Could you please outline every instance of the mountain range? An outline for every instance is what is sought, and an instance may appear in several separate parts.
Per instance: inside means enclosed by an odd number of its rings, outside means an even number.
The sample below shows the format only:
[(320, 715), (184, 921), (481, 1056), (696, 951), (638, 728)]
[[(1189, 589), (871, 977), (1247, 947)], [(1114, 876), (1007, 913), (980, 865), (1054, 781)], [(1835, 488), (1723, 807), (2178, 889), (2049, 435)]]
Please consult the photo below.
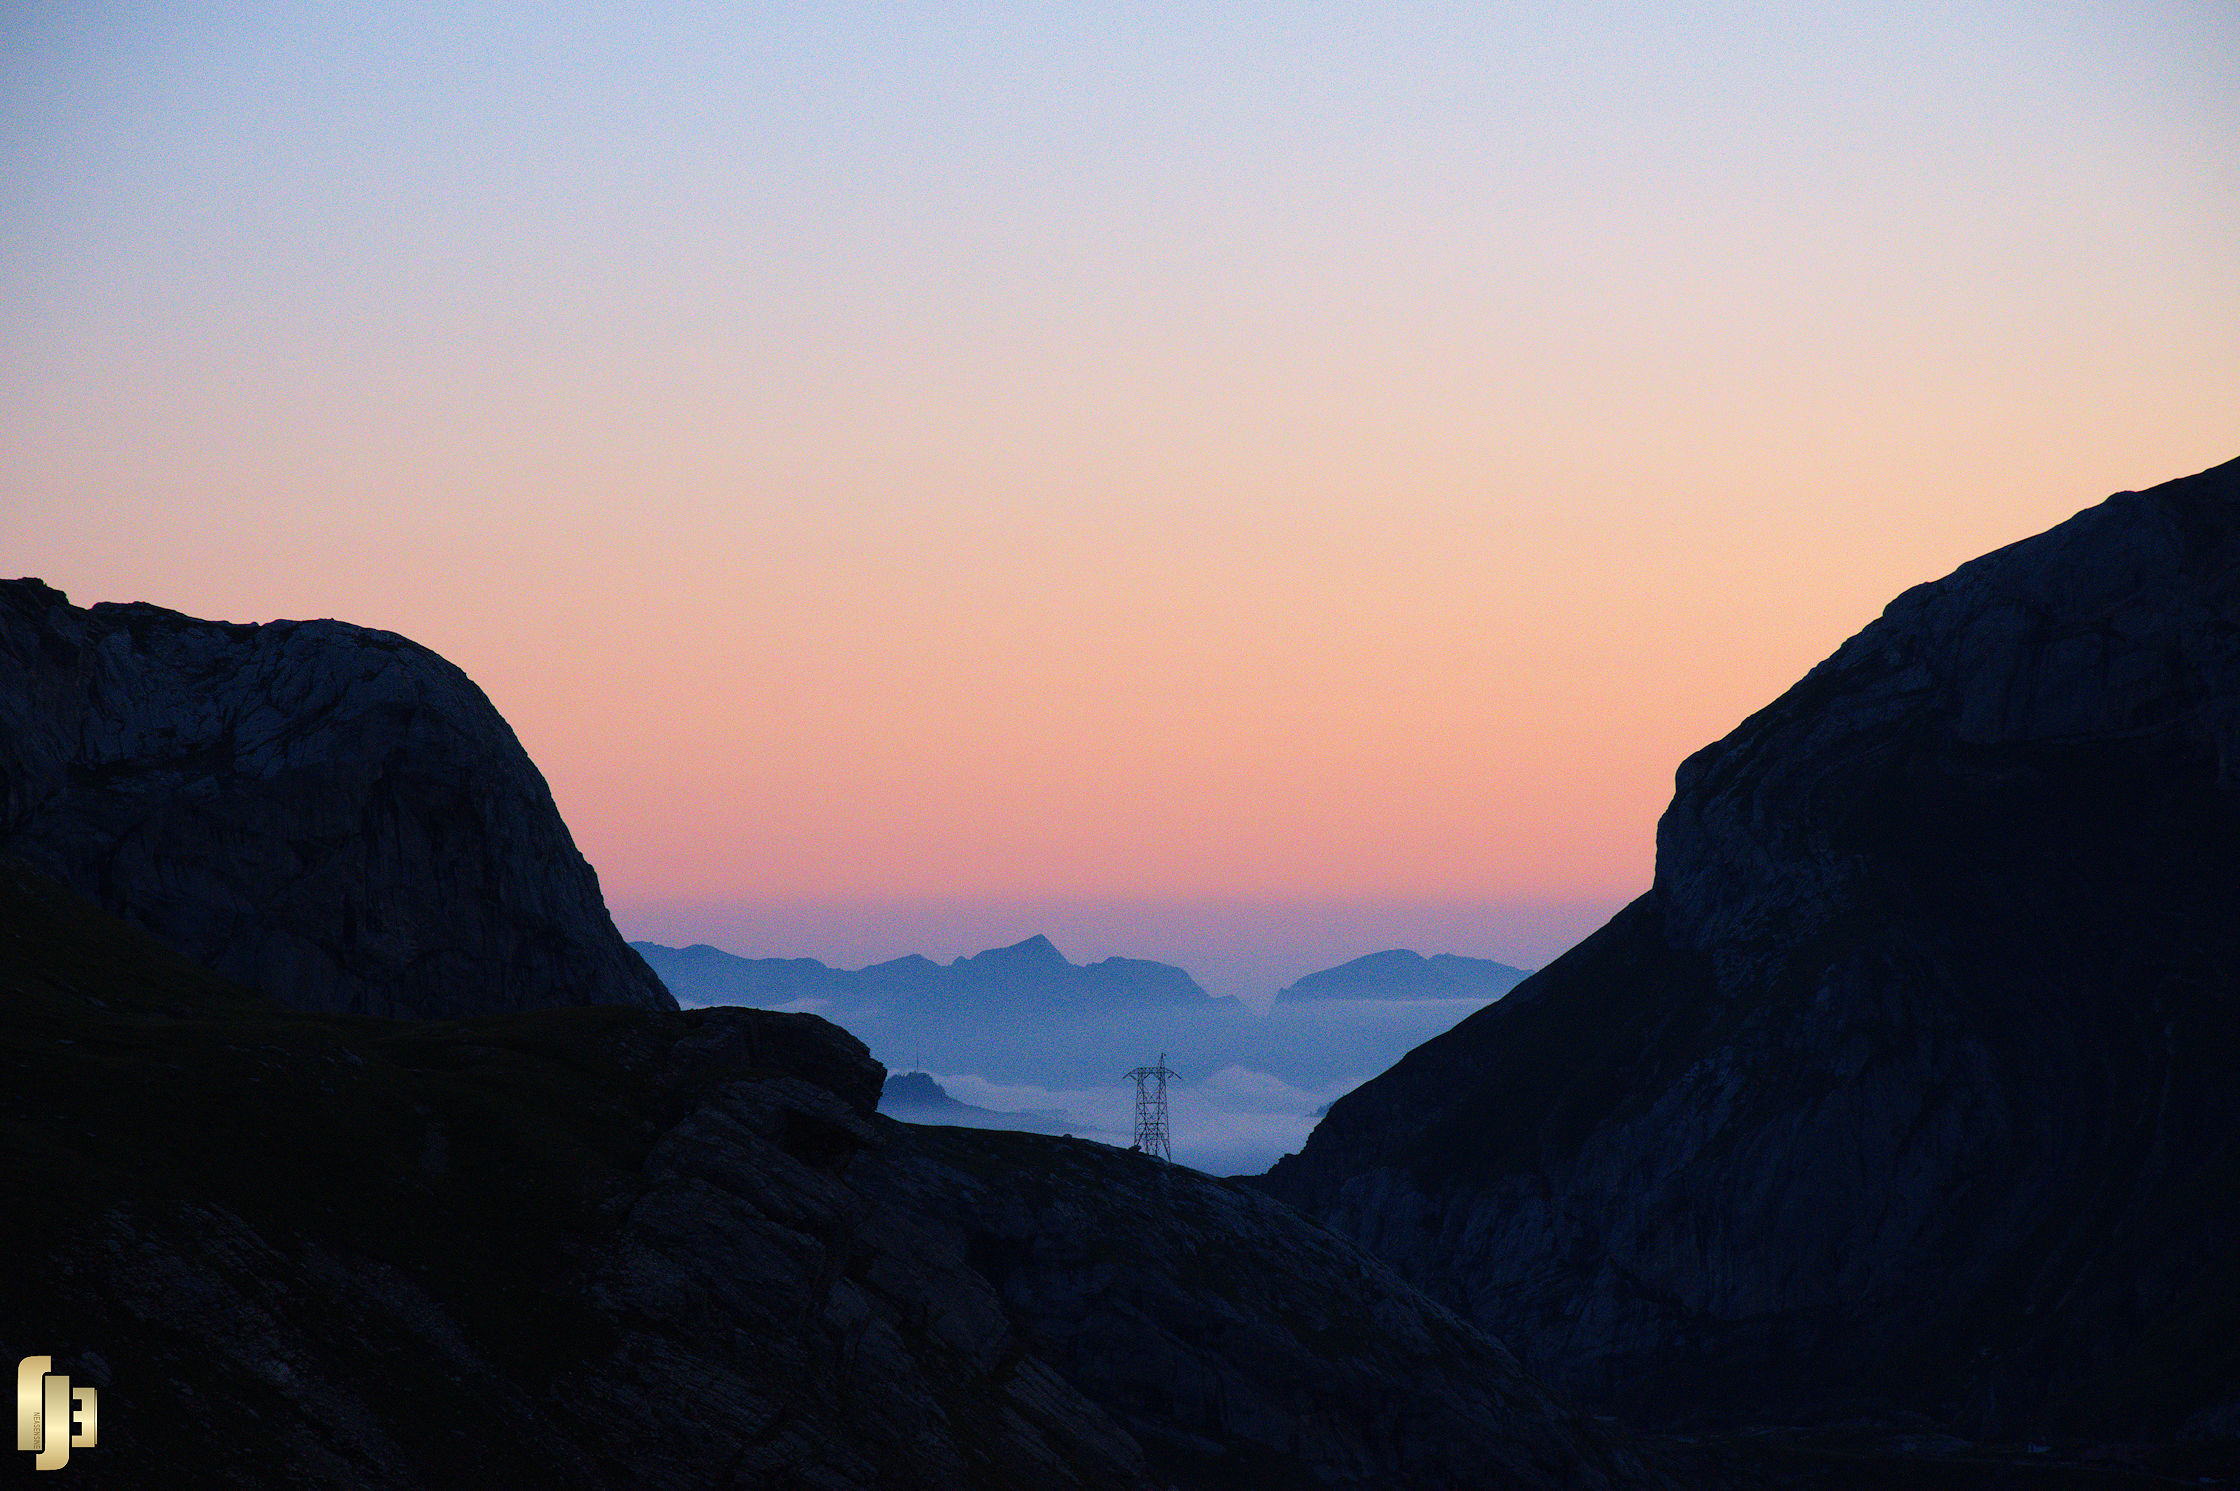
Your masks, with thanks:
[(1112, 1011), (1202, 1007), (1217, 1002), (1183, 969), (1148, 960), (1112, 956), (1088, 965), (1070, 963), (1045, 935), (1037, 934), (1020, 942), (940, 964), (915, 953), (857, 970), (837, 969), (810, 958), (742, 958), (703, 943), (677, 949), (650, 942), (631, 943), (675, 995), (692, 1003), (779, 1007), (810, 999), (995, 1015), (1027, 1009)]
[[(1054, 1010), (1186, 1009), (1241, 1004), (1231, 996), (1211, 997), (1184, 969), (1153, 961), (1113, 956), (1088, 965), (1071, 964), (1044, 934), (1019, 943), (940, 964), (914, 954), (856, 970), (837, 969), (811, 958), (745, 958), (702, 943), (679, 948), (643, 941), (631, 943), (676, 997), (693, 1004), (731, 1003), (766, 1008), (799, 1007), (807, 1000), (973, 1010), (1037, 1005)], [(1530, 973), (1498, 962), (1444, 953), (1429, 956), (1393, 949), (1305, 975), (1276, 993), (1277, 1002), (1499, 997)]]

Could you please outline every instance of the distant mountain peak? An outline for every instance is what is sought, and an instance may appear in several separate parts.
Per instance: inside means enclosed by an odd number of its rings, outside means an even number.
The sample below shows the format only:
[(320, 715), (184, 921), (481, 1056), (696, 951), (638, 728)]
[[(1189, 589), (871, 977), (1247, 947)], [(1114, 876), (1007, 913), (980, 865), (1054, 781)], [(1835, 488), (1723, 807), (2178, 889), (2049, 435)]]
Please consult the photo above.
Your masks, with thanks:
[(802, 999), (925, 1007), (937, 1003), (953, 1009), (992, 1008), (1199, 1007), (1213, 1002), (1200, 985), (1179, 967), (1145, 960), (1113, 957), (1085, 966), (1071, 963), (1046, 935), (1036, 933), (1021, 942), (958, 958), (944, 966), (915, 952), (858, 970), (834, 969), (814, 959), (741, 958), (701, 943), (681, 950), (649, 942), (632, 944), (671, 988), (689, 1002), (787, 1007)]
[(988, 950), (956, 961), (960, 964), (1011, 969), (1046, 969), (1069, 968), (1073, 966), (1045, 934), (1037, 933), (1016, 944)]
[(1306, 975), (1277, 993), (1278, 1002), (1293, 1003), (1321, 1000), (1351, 1000), (1497, 997), (1525, 978), (1528, 971), (1490, 960), (1443, 953), (1428, 957), (1409, 949), (1393, 949), (1366, 955), (1329, 969)]
[(928, 1072), (913, 1071), (902, 1073), (892, 1073), (885, 1080), (881, 1097), (883, 1103), (920, 1107), (970, 1108), (953, 1098)]
[[(1392, 949), (1362, 956), (1340, 967), (1365, 971), (1378, 971), (1403, 968), (1414, 969), (1430, 961), (1423, 955), (1410, 949)], [(1446, 958), (1453, 955), (1439, 955)]]

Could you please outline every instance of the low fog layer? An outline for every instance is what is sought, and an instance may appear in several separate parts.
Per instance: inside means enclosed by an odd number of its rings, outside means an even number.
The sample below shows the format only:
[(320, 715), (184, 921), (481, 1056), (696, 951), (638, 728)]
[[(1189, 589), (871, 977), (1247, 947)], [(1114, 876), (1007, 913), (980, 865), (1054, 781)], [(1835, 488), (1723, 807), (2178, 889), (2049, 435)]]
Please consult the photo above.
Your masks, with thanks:
[[(1176, 1161), (1209, 1174), (1259, 1174), (1284, 1153), (1297, 1151), (1327, 1105), (1365, 1077), (1302, 1088), (1264, 1071), (1234, 1065), (1223, 1067), (1200, 1080), (1169, 1085), (1170, 1137)], [(1122, 1146), (1132, 1142), (1135, 1088), (1125, 1080), (1075, 1088), (993, 1082), (978, 1073), (935, 1074), (935, 1079), (954, 1099), (994, 1111), (988, 1116), (956, 1116), (884, 1102), (880, 1110), (901, 1120), (1061, 1132)]]
[[(1170, 1136), (1176, 1161), (1213, 1174), (1257, 1173), (1301, 1145), (1328, 1103), (1492, 1001), (1487, 998), (1356, 998), (1277, 1003), (1263, 1016), (1228, 998), (1155, 1008), (991, 1011), (932, 1006), (920, 1001), (805, 997), (768, 1002), (766, 1007), (813, 1012), (850, 1030), (894, 1073), (928, 1072), (955, 1101), (1022, 1119), (936, 1114), (889, 1105), (890, 1114), (909, 1120), (1036, 1128), (1126, 1145), (1132, 1137), (1134, 1088), (1121, 1074), (1164, 1055), (1179, 1079), (1170, 1086)], [(695, 1000), (689, 988), (674, 990), (685, 1004), (734, 1001)]]

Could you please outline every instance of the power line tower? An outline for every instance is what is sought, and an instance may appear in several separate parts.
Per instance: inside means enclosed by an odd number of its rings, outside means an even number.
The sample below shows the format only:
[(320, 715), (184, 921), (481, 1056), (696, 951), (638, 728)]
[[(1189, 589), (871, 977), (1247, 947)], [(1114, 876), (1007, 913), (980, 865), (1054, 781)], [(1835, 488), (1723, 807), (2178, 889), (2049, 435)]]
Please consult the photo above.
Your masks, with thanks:
[(1167, 1080), (1179, 1076), (1165, 1065), (1165, 1053), (1161, 1052), (1157, 1065), (1139, 1067), (1122, 1074), (1136, 1083), (1135, 1135), (1133, 1147), (1166, 1163), (1172, 1162), (1169, 1138)]

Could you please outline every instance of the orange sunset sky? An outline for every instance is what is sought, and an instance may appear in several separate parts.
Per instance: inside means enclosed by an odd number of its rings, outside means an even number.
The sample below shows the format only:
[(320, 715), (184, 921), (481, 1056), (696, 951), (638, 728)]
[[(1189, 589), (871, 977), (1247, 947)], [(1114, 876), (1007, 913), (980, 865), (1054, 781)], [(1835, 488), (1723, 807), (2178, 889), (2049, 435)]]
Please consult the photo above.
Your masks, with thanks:
[(2229, 4), (1964, 4), (1918, 5), (237, 6), (199, 19), (130, 6), (11, 6), (5, 26), (5, 294), (0, 296), (0, 565), (92, 601), (141, 599), (232, 621), (329, 615), (413, 636), (481, 682), (540, 765), (628, 935), (854, 963), (914, 950), (947, 957), (1047, 929), (1071, 956), (1171, 956), (1222, 992), (1261, 993), (1311, 967), (1399, 943), (1540, 963), (1646, 885), (1674, 766), (1786, 687), (1902, 590), (2102, 498), (2240, 455), (2240, 21)]

